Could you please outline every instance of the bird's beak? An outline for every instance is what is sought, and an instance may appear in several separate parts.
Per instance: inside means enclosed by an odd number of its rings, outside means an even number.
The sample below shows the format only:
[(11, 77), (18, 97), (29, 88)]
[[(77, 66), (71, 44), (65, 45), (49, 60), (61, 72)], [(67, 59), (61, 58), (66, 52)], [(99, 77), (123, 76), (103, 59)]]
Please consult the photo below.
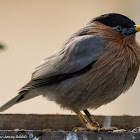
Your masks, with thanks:
[(140, 31), (140, 25), (135, 25), (135, 28), (136, 32)]
[(128, 35), (126, 36), (133, 34), (134, 34), (139, 31), (140, 31), (140, 25), (134, 25), (134, 26), (128, 29), (123, 30), (122, 33), (123, 34)]

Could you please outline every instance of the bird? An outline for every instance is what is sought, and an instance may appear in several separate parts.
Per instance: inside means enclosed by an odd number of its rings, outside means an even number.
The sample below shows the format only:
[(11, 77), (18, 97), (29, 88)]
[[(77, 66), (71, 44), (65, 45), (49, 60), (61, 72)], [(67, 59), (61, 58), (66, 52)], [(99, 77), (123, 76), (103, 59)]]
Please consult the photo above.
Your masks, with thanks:
[(14, 105), (40, 95), (41, 95), (49, 100), (54, 102), (64, 109), (71, 110), (76, 113), (76, 114), (85, 126), (87, 128), (91, 130), (100, 127), (88, 110), (91, 109), (96, 109), (103, 105), (111, 102), (129, 89), (133, 84), (136, 78), (137, 74), (139, 70), (140, 62), (140, 46), (136, 39), (136, 33), (140, 30), (140, 26), (135, 24), (135, 22), (126, 16), (118, 13), (107, 13), (94, 18), (87, 23), (87, 25), (76, 32), (65, 42), (61, 48), (43, 61), (37, 66), (32, 74), (31, 79), (28, 83), (19, 90), (18, 95), (6, 103), (0, 108), (0, 112), (2, 112)]

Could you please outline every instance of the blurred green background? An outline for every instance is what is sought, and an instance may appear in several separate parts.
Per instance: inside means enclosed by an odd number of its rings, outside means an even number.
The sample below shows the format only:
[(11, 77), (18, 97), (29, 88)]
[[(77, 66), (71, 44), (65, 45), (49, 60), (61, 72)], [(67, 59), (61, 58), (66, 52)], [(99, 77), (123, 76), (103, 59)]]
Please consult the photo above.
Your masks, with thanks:
[(5, 48), (6, 47), (2, 44), (0, 44), (0, 50), (4, 50)]

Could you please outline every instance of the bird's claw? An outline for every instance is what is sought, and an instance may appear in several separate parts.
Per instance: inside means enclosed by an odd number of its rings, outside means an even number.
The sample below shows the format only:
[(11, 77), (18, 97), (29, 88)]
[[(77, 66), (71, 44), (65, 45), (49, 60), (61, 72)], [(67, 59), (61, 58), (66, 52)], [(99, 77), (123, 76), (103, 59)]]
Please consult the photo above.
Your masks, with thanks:
[(74, 132), (81, 131), (87, 131), (89, 129), (87, 128), (79, 127), (75, 127), (71, 130)]
[(94, 122), (90, 124), (94, 127), (100, 128), (100, 125), (96, 122)]
[(128, 131), (124, 129), (119, 129), (117, 130), (113, 130), (114, 133), (118, 133), (119, 132), (120, 133)]
[(95, 131), (99, 131), (100, 127), (98, 123), (96, 122), (92, 123), (88, 123), (86, 124), (86, 128), (78, 127), (73, 128), (72, 132), (73, 130), (73, 132), (82, 131), (91, 131), (89, 130)]
[(102, 128), (93, 126), (91, 125), (93, 124), (87, 123), (86, 127), (88, 128), (77, 127), (73, 128), (72, 132), (73, 130), (73, 132), (82, 131), (89, 131), (100, 132), (98, 131), (107, 132), (124, 132), (127, 130), (121, 129), (120, 130), (115, 127), (106, 128)]

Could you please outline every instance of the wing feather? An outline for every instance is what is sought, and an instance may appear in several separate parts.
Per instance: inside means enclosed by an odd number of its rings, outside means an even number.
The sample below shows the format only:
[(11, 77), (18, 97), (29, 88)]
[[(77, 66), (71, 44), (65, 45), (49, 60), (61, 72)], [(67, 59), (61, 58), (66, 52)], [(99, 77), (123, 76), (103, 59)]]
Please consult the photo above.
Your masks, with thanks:
[(24, 90), (25, 90), (39, 86), (41, 86), (54, 83), (59, 81), (67, 79), (87, 71), (88, 70), (89, 70), (98, 59), (101, 53), (104, 51), (105, 47), (105, 43), (104, 39), (98, 36), (90, 35), (86, 35), (82, 36), (76, 36), (72, 38), (69, 42), (65, 44), (63, 48), (62, 48), (50, 57), (46, 58), (35, 70), (32, 75), (31, 81), (21, 89)]

